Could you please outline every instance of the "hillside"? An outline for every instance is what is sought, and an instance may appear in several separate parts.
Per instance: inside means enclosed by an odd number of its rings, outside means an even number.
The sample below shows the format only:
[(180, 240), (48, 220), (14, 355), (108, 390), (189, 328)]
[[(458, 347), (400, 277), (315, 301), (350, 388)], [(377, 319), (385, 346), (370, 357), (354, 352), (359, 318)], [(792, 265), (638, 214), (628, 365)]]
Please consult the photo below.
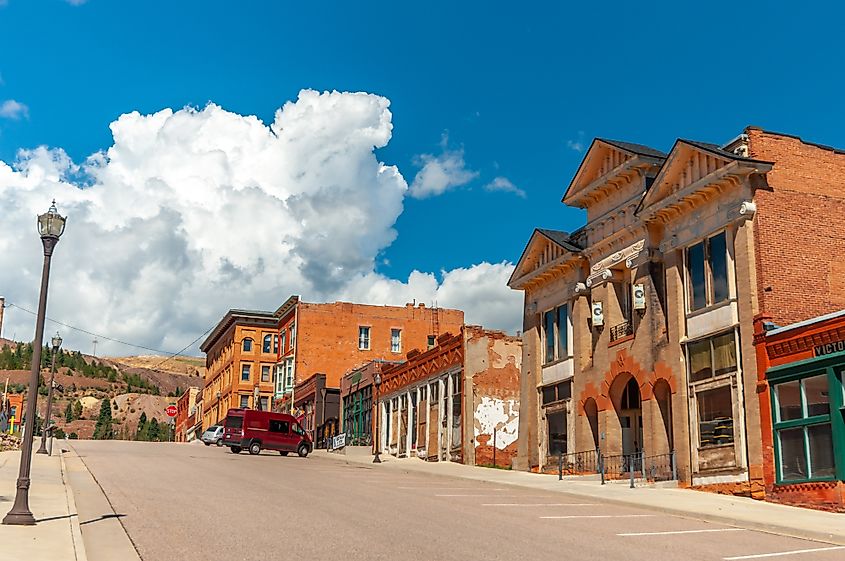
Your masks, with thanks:
[[(154, 418), (161, 423), (167, 420), (164, 410), (169, 404), (174, 404), (187, 387), (202, 387), (205, 369), (203, 358), (179, 357), (142, 356), (111, 358), (95, 357), (64, 349), (57, 357), (56, 382), (62, 389), (54, 393), (53, 421), (68, 434), (74, 432), (81, 438), (91, 438), (103, 399), (110, 399), (115, 437), (133, 438), (142, 412), (149, 421)], [(8, 386), (9, 393), (24, 393), (28, 388), (32, 348), (30, 344), (6, 342), (0, 346), (0, 392)], [(39, 387), (39, 414), (43, 415), (46, 410), (46, 385), (50, 375), (49, 367), (50, 353), (45, 350), (42, 360), (42, 372)], [(77, 414), (71, 412), (78, 401)]]

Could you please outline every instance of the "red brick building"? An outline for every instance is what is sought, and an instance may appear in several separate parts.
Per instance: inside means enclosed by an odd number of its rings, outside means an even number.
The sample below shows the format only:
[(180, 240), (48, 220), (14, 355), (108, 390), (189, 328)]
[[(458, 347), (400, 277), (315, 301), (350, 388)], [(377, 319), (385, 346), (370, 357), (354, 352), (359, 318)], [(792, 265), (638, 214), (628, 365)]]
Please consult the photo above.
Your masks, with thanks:
[(766, 500), (845, 512), (845, 310), (779, 328), (765, 314), (755, 319), (755, 342), (757, 353), (757, 389), (760, 405), (763, 448), (763, 472)]
[(490, 331), (477, 326), (466, 326), (454, 335), (447, 333), (439, 337), (436, 346), (423, 352), (411, 351), (406, 362), (384, 367), (378, 405), (380, 450), (384, 453), (400, 457), (416, 457), (431, 461), (454, 461), (474, 465), (490, 465), (509, 466), (516, 453), (519, 421), (519, 375), (522, 353), (521, 340), (498, 331)]
[(196, 400), (201, 390), (197, 387), (188, 387), (185, 392), (181, 395), (177, 401), (177, 414), (175, 418), (175, 425), (174, 438), (175, 442), (188, 442), (197, 437), (193, 432), (188, 430), (193, 428), (197, 419)]

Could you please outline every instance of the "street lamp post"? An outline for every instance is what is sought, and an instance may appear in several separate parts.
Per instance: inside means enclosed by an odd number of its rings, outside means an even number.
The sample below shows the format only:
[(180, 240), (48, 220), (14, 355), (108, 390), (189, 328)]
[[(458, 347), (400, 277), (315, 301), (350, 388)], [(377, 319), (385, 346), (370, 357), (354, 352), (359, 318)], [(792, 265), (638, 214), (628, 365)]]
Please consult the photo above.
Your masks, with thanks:
[(22, 452), (18, 479), (17, 479), (15, 500), (12, 508), (1, 522), (6, 525), (34, 525), (36, 521), (29, 509), (28, 494), (30, 483), (30, 472), (35, 426), (35, 416), (37, 408), (38, 382), (40, 370), (49, 276), (52, 253), (65, 229), (66, 218), (58, 214), (54, 201), (47, 213), (38, 216), (38, 227), (43, 247), (44, 257), (38, 308), (29, 386), (26, 405), (26, 411), (30, 418), (27, 422), (21, 447)]
[(380, 455), (380, 435), (379, 426), (380, 414), (379, 391), (382, 380), (381, 379), (380, 373), (377, 372), (374, 378), (376, 411), (375, 412), (375, 432), (374, 436), (375, 442), (375, 455), (372, 463), (381, 463)]
[(62, 343), (62, 339), (58, 333), (51, 339), (52, 347), (51, 376), (49, 386), (46, 412), (40, 447), (36, 453), (41, 454), (48, 454), (46, 447), (47, 439), (47, 435), (50, 425), (56, 366), (56, 356)]

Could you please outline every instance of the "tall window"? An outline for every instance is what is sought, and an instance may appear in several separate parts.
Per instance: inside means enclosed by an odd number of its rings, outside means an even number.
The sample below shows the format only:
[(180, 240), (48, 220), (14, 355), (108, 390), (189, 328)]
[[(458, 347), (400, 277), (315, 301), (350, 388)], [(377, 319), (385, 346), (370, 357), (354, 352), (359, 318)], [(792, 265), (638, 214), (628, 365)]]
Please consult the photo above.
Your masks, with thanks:
[(695, 396), (695, 407), (697, 414), (697, 423), (699, 447), (703, 448), (734, 443), (734, 378), (738, 369), (738, 361), (735, 331), (692, 342), (687, 344), (688, 362), (688, 378), (691, 388), (691, 394)]
[(247, 395), (241, 395), (240, 398), (240, 408), (248, 408), (249, 406), (249, 396)]
[(268, 353), (272, 352), (272, 334), (268, 334), (263, 337), (262, 353)]
[(434, 347), (436, 343), (436, 337), (433, 335), (428, 335), (427, 340), (427, 348), (430, 349), (434, 348)]
[(282, 330), (281, 333), (281, 348), (283, 353), (287, 351), (286, 344), (287, 334), (286, 330)]
[(270, 381), (271, 373), (271, 366), (269, 365), (262, 365), (261, 368), (261, 382), (268, 382)]
[(278, 334), (274, 334), (273, 337), (273, 350), (272, 352), (277, 355), (278, 355), (279, 351), (279, 338)]
[(285, 386), (287, 390), (291, 390), (295, 386), (294, 371), (294, 362), (293, 358), (288, 358), (285, 362)]
[(263, 396), (259, 398), (259, 400), (260, 410), (265, 411), (269, 411), (269, 397), (267, 396)]
[(296, 325), (297, 324), (293, 323), (290, 328), (290, 333), (289, 344), (291, 349), (295, 346), (296, 334)]
[(284, 367), (284, 363), (279, 363), (275, 365), (275, 376), (274, 378), (275, 392), (277, 395), (285, 392), (285, 384)]
[[(780, 382), (773, 385), (773, 404), (777, 474), (779, 483), (835, 478), (834, 440), (831, 420), (831, 392), (829, 386), (830, 378), (825, 370), (807, 373), (804, 378)], [(834, 377), (835, 385), (840, 385)], [(842, 391), (834, 387), (834, 391)]]
[(245, 365), (242, 365), (242, 369), (241, 380), (244, 381), (249, 381), (250, 379), (251, 369), (251, 365), (247, 364), (243, 364)]
[(727, 243), (726, 231), (718, 234), (689, 247), (686, 251), (688, 300), (689, 310), (694, 311), (727, 300), (729, 295), (728, 282)]
[(253, 341), (251, 338), (245, 338), (242, 342), (242, 351), (245, 352), (250, 352), (252, 351), (252, 347)]
[(556, 360), (564, 359), (569, 357), (568, 335), (569, 329), (569, 323), (568, 304), (563, 304), (544, 313), (543, 320), (544, 339), (545, 345), (544, 363), (548, 364)]
[(358, 342), (358, 346), (359, 350), (370, 350), (370, 327), (364, 326), (360, 326), (359, 329)]
[(391, 352), (397, 353), (401, 352), (401, 329), (391, 329)]

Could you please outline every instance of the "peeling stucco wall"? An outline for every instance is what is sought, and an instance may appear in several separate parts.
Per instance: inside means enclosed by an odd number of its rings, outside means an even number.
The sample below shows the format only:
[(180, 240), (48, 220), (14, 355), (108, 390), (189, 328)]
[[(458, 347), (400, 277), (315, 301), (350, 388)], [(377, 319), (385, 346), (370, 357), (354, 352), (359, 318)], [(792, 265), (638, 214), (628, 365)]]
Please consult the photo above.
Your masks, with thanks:
[(512, 337), (502, 332), (486, 330), (475, 326), (466, 326), (465, 331), (465, 357), (464, 370), (466, 411), (472, 413), (472, 422), (464, 423), (465, 452), (467, 463), (482, 465), (493, 463), (493, 432), (496, 431), (496, 465), (510, 467), (512, 458), (516, 455), (519, 430), (519, 382), (522, 356), (522, 343), (520, 338)]

